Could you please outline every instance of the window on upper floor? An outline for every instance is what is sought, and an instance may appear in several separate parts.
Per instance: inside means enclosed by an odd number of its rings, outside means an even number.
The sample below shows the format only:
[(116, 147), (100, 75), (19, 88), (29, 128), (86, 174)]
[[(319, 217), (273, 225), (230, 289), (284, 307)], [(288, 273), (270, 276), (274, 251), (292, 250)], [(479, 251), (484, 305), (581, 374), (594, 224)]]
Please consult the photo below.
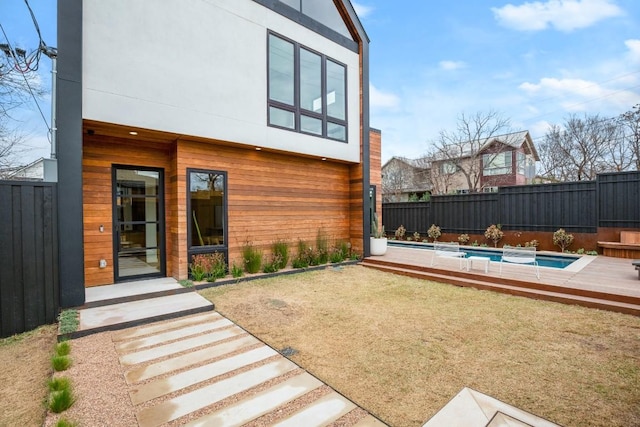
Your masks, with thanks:
[(452, 162), (445, 162), (441, 164), (441, 173), (444, 175), (448, 175), (456, 173), (458, 169), (456, 164)]
[(521, 152), (517, 152), (516, 156), (517, 174), (521, 175), (525, 175), (527, 166), (527, 158), (525, 154)]
[(347, 141), (347, 97), (346, 66), (328, 57), (273, 33), (268, 33), (268, 125), (345, 142)]
[(507, 152), (493, 153), (483, 155), (483, 175), (485, 176), (500, 175), (511, 174), (513, 169), (512, 168), (512, 151)]
[(353, 38), (337, 8), (333, 0), (278, 0), (281, 2), (296, 10), (331, 29), (352, 40)]

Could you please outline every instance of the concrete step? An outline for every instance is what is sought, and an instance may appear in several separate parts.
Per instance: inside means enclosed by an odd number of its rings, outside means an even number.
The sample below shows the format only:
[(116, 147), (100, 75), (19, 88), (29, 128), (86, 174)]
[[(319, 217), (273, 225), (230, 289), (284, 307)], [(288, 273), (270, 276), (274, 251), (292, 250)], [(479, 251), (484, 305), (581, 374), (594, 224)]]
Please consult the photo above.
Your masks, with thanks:
[(81, 308), (90, 308), (148, 299), (164, 296), (174, 295), (182, 293), (193, 292), (193, 289), (183, 287), (174, 279), (170, 277), (160, 278), (127, 282), (110, 285), (91, 287), (85, 289), (85, 303)]
[(99, 332), (122, 329), (139, 325), (213, 310), (214, 306), (211, 302), (194, 292), (178, 294), (128, 302), (79, 309), (79, 326), (77, 331), (66, 335), (67, 338), (75, 338)]

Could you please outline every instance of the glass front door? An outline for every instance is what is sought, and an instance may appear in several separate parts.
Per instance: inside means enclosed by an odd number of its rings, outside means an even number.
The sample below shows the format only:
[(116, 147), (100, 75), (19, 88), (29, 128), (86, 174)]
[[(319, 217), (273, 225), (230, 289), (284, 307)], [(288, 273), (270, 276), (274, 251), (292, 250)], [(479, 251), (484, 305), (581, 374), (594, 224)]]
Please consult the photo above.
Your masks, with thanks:
[(136, 168), (123, 166), (114, 166), (113, 171), (114, 248), (115, 270), (115, 282), (120, 281), (148, 277), (160, 277), (165, 276), (164, 230), (163, 170), (159, 169)]

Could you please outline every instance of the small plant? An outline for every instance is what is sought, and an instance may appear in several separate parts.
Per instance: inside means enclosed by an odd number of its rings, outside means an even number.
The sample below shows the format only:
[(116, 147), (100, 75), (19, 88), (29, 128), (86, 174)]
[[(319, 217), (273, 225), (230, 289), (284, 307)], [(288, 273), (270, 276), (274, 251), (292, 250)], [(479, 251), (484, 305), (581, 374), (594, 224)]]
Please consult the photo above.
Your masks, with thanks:
[(329, 240), (326, 232), (324, 228), (320, 228), (317, 233), (316, 240), (316, 249), (314, 259), (315, 263), (312, 265), (322, 265), (328, 263), (329, 259)]
[(79, 324), (78, 311), (73, 309), (69, 309), (67, 310), (63, 310), (58, 317), (60, 334), (66, 334), (75, 332), (78, 328)]
[(66, 356), (70, 354), (71, 349), (71, 345), (69, 341), (64, 341), (57, 343), (55, 347), (55, 354), (58, 356)]
[(465, 245), (469, 242), (470, 238), (468, 234), (464, 233), (466, 234), (460, 234), (462, 235), (458, 236), (458, 242), (461, 244)]
[(534, 240), (529, 241), (525, 243), (525, 247), (536, 247), (536, 249), (539, 245), (539, 241), (534, 239)]
[(476, 239), (472, 244), (471, 242), (471, 246), (476, 247), (480, 246), (479, 245), (479, 243)]
[(332, 263), (339, 263), (345, 260), (345, 254), (342, 248), (338, 247), (333, 247), (329, 254), (329, 261)]
[(272, 251), (274, 258), (274, 260), (277, 256), (279, 261), (276, 268), (280, 269), (284, 269), (288, 265), (289, 259), (289, 246), (285, 241), (279, 240), (272, 244)]
[(205, 280), (209, 281), (213, 281), (226, 275), (226, 267), (224, 254), (220, 252), (213, 253), (193, 255), (191, 264), (190, 265), (190, 273), (195, 281), (201, 281)]
[(232, 264), (231, 273), (233, 278), (239, 278), (243, 276), (243, 272), (242, 267), (239, 266), (234, 263)]
[(262, 255), (261, 251), (255, 248), (251, 243), (247, 242), (243, 245), (242, 252), (242, 256), (244, 264), (245, 271), (251, 274), (258, 273), (260, 269), (262, 262)]
[(178, 282), (180, 285), (186, 288), (192, 288), (194, 285), (193, 281), (192, 281), (188, 279), (183, 279)]
[(378, 216), (375, 212), (373, 216), (372, 233), (374, 238), (384, 238), (385, 234), (384, 225), (380, 225), (378, 220)]
[(408, 200), (410, 202), (418, 202), (420, 200), (417, 194), (418, 193), (411, 193), (413, 194), (409, 195)]
[(585, 250), (584, 248), (580, 248), (574, 253), (582, 255), (585, 254)]
[(425, 192), (421, 197), (419, 201), (424, 202), (429, 202), (430, 200), (431, 195), (430, 194)]
[(77, 427), (78, 425), (77, 423), (70, 421), (65, 418), (61, 418), (56, 422), (55, 427)]
[(434, 224), (433, 223), (427, 231), (427, 235), (434, 241), (432, 242), (437, 242), (437, 240), (441, 235), (441, 228), (438, 226)]
[(59, 391), (70, 388), (70, 382), (69, 378), (65, 377), (57, 377), (50, 380), (49, 379), (48, 385), (49, 391)]
[(570, 246), (574, 240), (574, 236), (568, 233), (563, 229), (561, 228), (554, 232), (553, 237), (553, 241), (554, 245), (559, 246), (562, 252), (564, 252), (566, 248)]
[(397, 240), (403, 240), (405, 236), (406, 232), (406, 228), (402, 225), (401, 224), (395, 232), (395, 236)]
[(296, 256), (292, 261), (292, 268), (307, 268), (310, 264), (311, 260), (313, 257), (313, 252), (312, 248), (308, 247), (307, 243), (300, 239), (297, 244), (297, 252)]
[(421, 237), (419, 232), (414, 232), (413, 235), (413, 239), (417, 242), (421, 241), (420, 240), (420, 236)]
[(501, 230), (501, 226), (499, 223), (498, 225), (492, 224), (486, 230), (484, 234), (486, 238), (494, 243), (494, 247), (497, 247), (498, 242), (503, 238), (504, 234), (505, 233)]
[(586, 255), (590, 255), (597, 256), (598, 254), (598, 252), (593, 250), (589, 251), (588, 252), (587, 250)]
[(59, 413), (64, 411), (71, 407), (75, 400), (72, 392), (70, 387), (68, 387), (58, 391), (54, 391), (50, 392), (49, 399), (49, 407), (51, 411), (55, 413)]
[(273, 273), (277, 272), (280, 268), (280, 266), (282, 263), (281, 255), (279, 254), (273, 254), (271, 258), (269, 260), (265, 260), (263, 263), (263, 272), (266, 273)]
[(58, 372), (66, 370), (71, 366), (72, 362), (72, 361), (70, 357), (66, 355), (62, 356), (54, 355), (51, 359), (51, 364), (53, 368), (56, 372)]

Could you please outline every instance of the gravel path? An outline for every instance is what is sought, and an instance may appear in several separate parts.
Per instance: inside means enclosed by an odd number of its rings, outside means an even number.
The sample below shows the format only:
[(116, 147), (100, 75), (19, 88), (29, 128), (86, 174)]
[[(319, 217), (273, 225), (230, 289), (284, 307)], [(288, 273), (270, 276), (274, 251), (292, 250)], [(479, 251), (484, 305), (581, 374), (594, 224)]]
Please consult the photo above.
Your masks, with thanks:
[[(308, 378), (317, 382), (302, 370), (233, 324), (224, 324), (213, 329), (200, 329), (209, 322), (221, 322), (221, 317), (216, 312), (185, 317), (121, 331), (99, 333), (72, 341), (73, 366), (61, 375), (72, 378), (77, 402), (61, 416), (81, 426), (150, 426), (154, 425), (173, 426), (183, 425), (243, 401), (251, 405), (251, 399), (272, 391), (280, 384), (293, 379)], [(319, 385), (279, 406), (247, 421), (246, 426), (267, 426), (313, 406), (318, 399), (336, 398), (351, 404), (326, 385)], [(243, 377), (251, 379), (260, 368), (267, 369), (272, 365), (285, 366), (285, 372), (273, 374), (273, 378), (242, 388), (226, 397), (224, 388), (242, 374), (250, 372)], [(325, 425), (350, 427), (359, 422), (373, 422), (367, 425), (380, 425), (360, 407), (337, 415)], [(234, 366), (233, 360), (246, 357), (252, 352), (265, 354), (241, 367)], [(60, 416), (50, 413), (45, 422), (45, 427), (54, 426)], [(217, 389), (224, 397), (220, 399), (205, 400), (212, 394), (205, 391)], [(172, 412), (181, 406), (178, 402), (196, 409), (186, 409), (184, 414)], [(197, 372), (195, 380), (191, 372)]]

